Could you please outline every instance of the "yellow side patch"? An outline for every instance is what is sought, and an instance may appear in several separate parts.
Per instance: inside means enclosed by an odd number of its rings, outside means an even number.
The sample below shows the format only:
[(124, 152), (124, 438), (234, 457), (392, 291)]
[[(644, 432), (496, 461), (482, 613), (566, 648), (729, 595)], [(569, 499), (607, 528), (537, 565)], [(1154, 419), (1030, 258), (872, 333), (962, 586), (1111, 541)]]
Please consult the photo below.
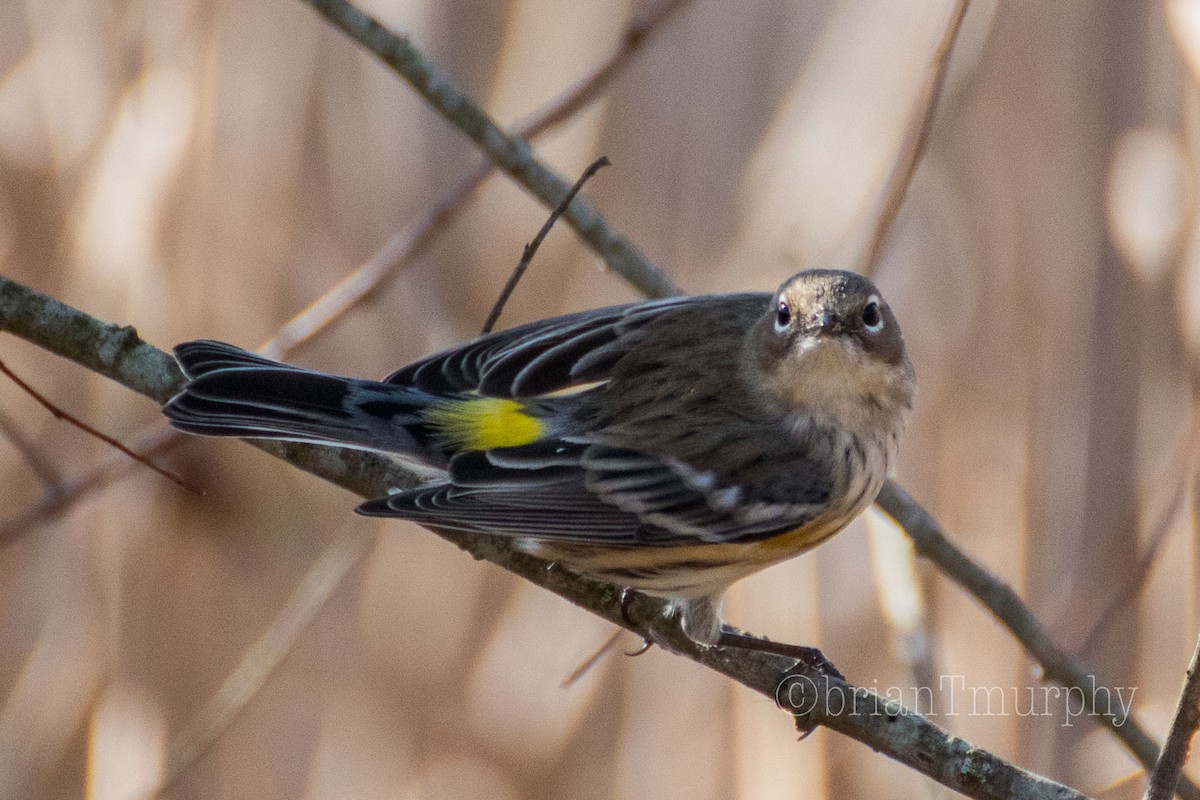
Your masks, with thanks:
[(449, 446), (469, 450), (485, 450), (504, 447), (515, 447), (535, 442), (543, 436), (545, 428), (543, 421), (528, 414), (524, 405), (515, 400), (494, 398), (477, 398), (449, 402), (428, 408), (425, 412), (425, 419), (444, 439)]

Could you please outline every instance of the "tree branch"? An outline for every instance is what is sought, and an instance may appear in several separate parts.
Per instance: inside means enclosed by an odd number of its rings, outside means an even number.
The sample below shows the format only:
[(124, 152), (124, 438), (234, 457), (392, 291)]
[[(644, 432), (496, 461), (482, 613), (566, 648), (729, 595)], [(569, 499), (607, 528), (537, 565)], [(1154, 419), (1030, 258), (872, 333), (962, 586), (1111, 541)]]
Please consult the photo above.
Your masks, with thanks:
[[(623, 610), (618, 588), (587, 579), (515, 550), (508, 539), (437, 530), (438, 534), (478, 559), (486, 559), (676, 653), (711, 668), (772, 699), (796, 714), (802, 729), (821, 724), (857, 740), (970, 797), (1081, 800), (1084, 795), (1015, 766), (942, 731), (926, 719), (872, 693), (778, 656), (738, 649), (699, 648), (671, 621), (664, 618), (659, 602), (639, 595)], [(162, 403), (181, 387), (184, 379), (171, 357), (139, 339), (133, 328), (104, 323), (62, 303), (0, 276), (0, 331), (10, 332)], [(253, 445), (365, 497), (380, 496), (390, 488), (413, 485), (417, 478), (382, 456), (366, 452), (293, 443), (255, 441)]]
[(1200, 726), (1200, 640), (1187, 670), (1174, 718), (1165, 744), (1159, 757), (1150, 774), (1145, 800), (1170, 800), (1174, 795), (1186, 761), (1192, 737)]
[[(1102, 694), (1109, 699), (1119, 695), (1100, 682), (1095, 673), (1058, 647), (1033, 614), (1010, 587), (972, 560), (949, 540), (934, 518), (897, 484), (889, 479), (875, 503), (896, 521), (912, 540), (918, 554), (933, 561), (942, 572), (979, 600), (1012, 634), (1042, 669), (1044, 677), (1063, 686), (1079, 690), (1079, 695), (1089, 716), (1099, 719), (1126, 747), (1147, 770), (1153, 769), (1160, 749), (1144, 727), (1126, 707), (1116, 710), (1098, 707), (1097, 700)], [(1185, 777), (1180, 783), (1179, 794), (1187, 800), (1200, 800), (1200, 789)]]
[[(416, 48), (406, 37), (393, 33), (372, 17), (344, 0), (303, 0), (315, 8), (332, 23), (375, 55), (404, 79), (452, 124), (466, 135), (502, 170), (549, 207), (556, 207), (569, 190), (570, 185), (542, 163), (523, 139), (509, 135), (487, 116), (469, 97), (457, 90), (448, 77)], [(681, 290), (626, 239), (612, 230), (591, 205), (578, 197), (563, 217), (593, 249), (604, 257), (609, 266), (647, 296), (658, 297), (681, 294)]]
[(172, 397), (182, 386), (183, 376), (173, 357), (142, 341), (133, 327), (104, 323), (50, 297), (0, 275), (0, 331), (7, 331), (121, 384), (162, 404)]

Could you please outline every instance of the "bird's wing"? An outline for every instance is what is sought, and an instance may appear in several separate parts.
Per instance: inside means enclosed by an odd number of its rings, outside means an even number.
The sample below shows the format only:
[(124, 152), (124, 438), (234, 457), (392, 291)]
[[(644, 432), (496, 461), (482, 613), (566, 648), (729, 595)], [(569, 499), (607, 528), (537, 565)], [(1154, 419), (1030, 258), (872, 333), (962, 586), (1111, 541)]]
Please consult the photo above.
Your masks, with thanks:
[[(777, 468), (806, 475), (806, 492), (761, 491), (762, 470), (751, 468), (745, 472), (749, 485), (738, 485), (736, 475), (722, 477), (652, 453), (670, 451), (662, 448), (639, 448), (637, 443), (611, 441), (613, 420), (608, 420), (610, 430), (598, 439), (593, 431), (565, 426), (560, 436), (551, 426), (540, 440), (522, 446), (459, 451), (448, 460), (448, 479), (365, 503), (358, 511), (367, 515), (394, 516), (442, 527), (556, 541), (623, 545), (672, 545), (755, 541), (805, 524), (828, 510), (832, 479), (793, 448), (783, 448), (769, 435), (759, 442)], [(613, 366), (653, 335), (660, 347), (676, 348), (720, 328), (721, 335), (739, 335), (767, 303), (768, 294), (744, 294), (670, 299), (599, 309), (533, 323), (481, 338), (417, 362), (393, 374), (385, 381), (434, 393), (473, 392), (492, 397), (529, 398), (609, 379)], [(683, 315), (704, 309), (699, 331), (684, 323)], [(672, 349), (667, 355), (691, 378), (690, 363)]]
[(751, 487), (719, 484), (713, 475), (690, 469), (687, 465), (629, 449), (546, 440), (529, 446), (460, 453), (450, 461), (450, 479), (364, 503), (358, 511), (371, 516), (392, 516), (448, 528), (556, 541), (624, 546), (630, 545), (675, 546), (687, 544), (751, 542), (798, 527), (824, 514), (829, 505), (829, 493), (811, 493), (798, 502), (770, 499)]
[(387, 377), (384, 382), (412, 386), (430, 392), (477, 392), (486, 396), (522, 398), (602, 380), (613, 363), (638, 340), (637, 334), (645, 325), (678, 308), (713, 301), (709, 297), (676, 297), (622, 306), (607, 307), (534, 322), (482, 337), (412, 363)]

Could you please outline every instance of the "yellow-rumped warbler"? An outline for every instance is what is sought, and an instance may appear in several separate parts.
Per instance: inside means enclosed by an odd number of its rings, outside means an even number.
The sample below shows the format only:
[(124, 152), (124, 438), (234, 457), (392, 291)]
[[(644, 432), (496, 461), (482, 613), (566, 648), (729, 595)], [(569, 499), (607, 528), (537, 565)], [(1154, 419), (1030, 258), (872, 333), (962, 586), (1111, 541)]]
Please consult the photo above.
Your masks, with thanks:
[(871, 282), (850, 272), (811, 269), (789, 279), (777, 292), (678, 297), (569, 314), (490, 334), (411, 364), (379, 382), (334, 376), (274, 362), (221, 342), (198, 341), (181, 344), (174, 351), (190, 383), (163, 409), (175, 427), (196, 434), (297, 440), (384, 451), (438, 470), (435, 480), (358, 506), (361, 514), (404, 518), (433, 527), (514, 536), (524, 549), (601, 580), (668, 599), (689, 637), (702, 644), (716, 644), (722, 633), (718, 599), (733, 581), (811, 548), (841, 529), (874, 500), (894, 459), (915, 396), (914, 376), (895, 317)]

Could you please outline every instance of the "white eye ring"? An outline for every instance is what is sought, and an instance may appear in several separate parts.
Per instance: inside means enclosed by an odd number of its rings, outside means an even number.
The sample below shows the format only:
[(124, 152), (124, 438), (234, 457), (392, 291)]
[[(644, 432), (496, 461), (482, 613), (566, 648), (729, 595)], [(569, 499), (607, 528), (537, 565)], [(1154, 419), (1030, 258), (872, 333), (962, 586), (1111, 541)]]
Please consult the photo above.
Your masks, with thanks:
[(777, 333), (784, 333), (790, 324), (792, 316), (791, 309), (786, 300), (781, 300), (777, 301), (774, 326)]
[[(884, 318), (880, 310), (881, 298), (877, 295), (871, 295), (863, 308), (862, 316), (864, 329), (871, 333), (878, 333), (884, 328)], [(871, 323), (866, 317), (871, 316), (875, 318), (875, 322)], [(872, 313), (868, 315), (868, 309), (875, 309)]]

